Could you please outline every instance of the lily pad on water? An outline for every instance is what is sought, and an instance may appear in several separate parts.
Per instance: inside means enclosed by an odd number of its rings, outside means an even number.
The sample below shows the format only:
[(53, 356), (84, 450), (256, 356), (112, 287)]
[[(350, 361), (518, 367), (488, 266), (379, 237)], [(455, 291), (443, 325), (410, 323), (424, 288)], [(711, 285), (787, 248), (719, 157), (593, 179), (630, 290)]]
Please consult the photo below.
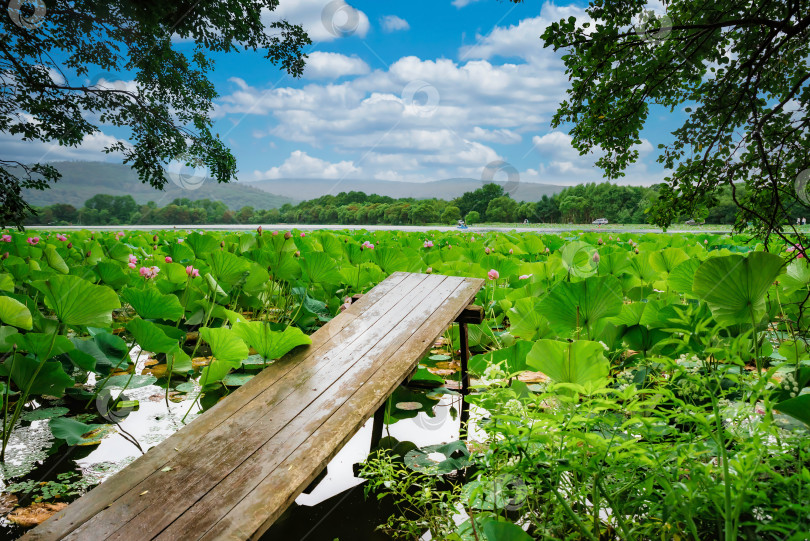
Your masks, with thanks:
[(133, 375), (130, 382), (130, 376), (125, 374), (126, 375), (119, 375), (110, 377), (105, 384), (103, 388), (121, 388), (134, 389), (151, 385), (157, 381), (157, 378), (151, 375)]
[(192, 382), (188, 381), (180, 384), (175, 387), (177, 391), (185, 393), (195, 392), (197, 386)]
[(422, 409), (423, 405), (419, 402), (399, 402), (394, 405), (398, 409), (408, 411), (414, 411)]
[(224, 384), (229, 387), (237, 387), (241, 386), (245, 384), (254, 377), (254, 375), (248, 374), (227, 374), (223, 379)]
[(50, 419), (63, 416), (69, 413), (69, 409), (65, 407), (51, 407), (49, 408), (40, 408), (23, 413), (20, 418), (25, 421), (32, 421)]
[(468, 451), (464, 442), (456, 441), (447, 444), (427, 446), (423, 448), (410, 451), (404, 457), (405, 464), (412, 470), (429, 475), (444, 475), (465, 467), (470, 463)]
[(433, 361), (448, 361), (452, 359), (452, 356), (440, 354), (430, 355), (429, 359)]
[(71, 446), (75, 445), (82, 446), (99, 444), (104, 436), (115, 429), (112, 425), (94, 424), (86, 424), (70, 418), (59, 417), (50, 420), (49, 424), (54, 437), (65, 440)]

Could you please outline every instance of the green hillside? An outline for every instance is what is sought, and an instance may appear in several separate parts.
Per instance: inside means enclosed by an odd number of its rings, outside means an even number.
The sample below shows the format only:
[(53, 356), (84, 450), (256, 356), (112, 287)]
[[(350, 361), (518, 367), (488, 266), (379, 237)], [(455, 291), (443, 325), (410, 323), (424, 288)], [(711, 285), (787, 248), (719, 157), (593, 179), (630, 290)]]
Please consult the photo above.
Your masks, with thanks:
[(165, 206), (175, 198), (187, 198), (192, 200), (207, 199), (214, 201), (221, 201), (234, 211), (249, 205), (257, 210), (277, 208), (286, 203), (295, 203), (292, 198), (276, 195), (241, 183), (218, 184), (212, 180), (203, 183), (198, 189), (190, 190), (184, 189), (169, 181), (164, 192), (160, 191), (140, 182), (135, 172), (126, 165), (97, 162), (57, 162), (52, 164), (63, 174), (62, 179), (46, 191), (24, 190), (24, 197), (31, 204), (38, 207), (61, 203), (68, 203), (79, 209), (88, 199), (97, 194), (106, 194), (118, 196), (131, 195), (139, 203), (156, 202), (159, 207)]

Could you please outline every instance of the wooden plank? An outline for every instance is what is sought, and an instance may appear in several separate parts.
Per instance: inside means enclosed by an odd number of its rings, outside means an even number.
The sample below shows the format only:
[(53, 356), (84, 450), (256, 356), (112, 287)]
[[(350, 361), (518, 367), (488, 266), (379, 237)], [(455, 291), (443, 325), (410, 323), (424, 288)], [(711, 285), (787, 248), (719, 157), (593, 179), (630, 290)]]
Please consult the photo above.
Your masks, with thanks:
[(483, 307), (471, 304), (465, 308), (459, 316), (454, 320), (458, 323), (473, 324), (481, 324), (484, 319), (484, 314)]
[(278, 362), (271, 365), (246, 384), (230, 394), (227, 400), (222, 401), (136, 460), (126, 468), (109, 479), (35, 529), (27, 533), (23, 538), (32, 540), (60, 539), (104, 509), (150, 475), (165, 465), (167, 461), (195, 444), (199, 434), (213, 430), (255, 398), (256, 393), (276, 379), (280, 379), (302, 362), (336, 343), (345, 344), (349, 338), (347, 334), (364, 330), (374, 322), (367, 319), (377, 311), (392, 307), (404, 297), (404, 290), (396, 291), (400, 285), (414, 284), (414, 278), (405, 273), (399, 272), (393, 274), (374, 288), (358, 302), (329, 322), (311, 336), (313, 344), (306, 348), (299, 348)]
[[(324, 393), (303, 412), (297, 416), (270, 441), (232, 473), (160, 535), (158, 539), (174, 539), (188, 536), (190, 531), (208, 523), (213, 524), (221, 516), (223, 507), (250, 496), (258, 483), (272, 474), (280, 462), (309, 438), (311, 433), (327, 420), (361, 387), (377, 385), (373, 376), (383, 365), (397, 373), (397, 385), (429, 348), (450, 320), (443, 320), (437, 313), (440, 309), (460, 311), (468, 300), (452, 305), (453, 297), (463, 293), (468, 286), (463, 279), (447, 280), (434, 290), (428, 298), (404, 317), (391, 334), (400, 335), (387, 343), (382, 341), (353, 365), (335, 384), (329, 393)], [(378, 409), (381, 399), (361, 406), (363, 422)], [(308, 472), (321, 467), (320, 461), (312, 463), (309, 457), (303, 457), (297, 466)], [(417, 330), (427, 319), (431, 335), (414, 338)], [(297, 491), (298, 486), (276, 488), (288, 492)], [(244, 537), (252, 533), (242, 529), (236, 534)], [(360, 429), (361, 423), (352, 428), (350, 436)], [(405, 347), (410, 355), (400, 353)], [(330, 447), (335, 454), (340, 448)], [(390, 392), (386, 392), (381, 398), (386, 399)]]
[[(396, 305), (373, 323), (354, 341), (337, 354), (329, 350), (307, 361), (307, 369), (303, 373), (293, 372), (284, 376), (257, 396), (236, 415), (232, 416), (208, 433), (198, 434), (193, 448), (165, 464), (172, 467), (171, 483), (167, 486), (165, 473), (157, 470), (87, 522), (75, 530), (67, 539), (82, 539), (88, 536), (103, 537), (115, 533), (116, 538), (148, 538), (170, 522), (206, 493), (209, 487), (226, 476), (250, 454), (267, 442), (273, 435), (311, 402), (323, 393), (345, 370), (344, 362), (362, 355), (380, 341), (397, 321), (448, 278), (419, 275), (411, 275), (403, 282), (418, 281)], [(266, 415), (272, 407), (273, 418)], [(139, 495), (146, 490), (151, 491), (143, 496)]]
[[(270, 472), (220, 520), (201, 538), (206, 539), (235, 539), (258, 538), (294, 500), (321, 468), (325, 466), (352, 436), (385, 401), (401, 381), (402, 371), (416, 365), (429, 350), (448, 322), (460, 313), (462, 308), (446, 302), (420, 325), (409, 340), (398, 349), (387, 362), (377, 365), (355, 389), (351, 396), (315, 428), (314, 432), (284, 457), (282, 462)], [(243, 478), (232, 482), (228, 477), (229, 487), (217, 486), (214, 492), (207, 496), (225, 502), (233, 502)], [(474, 296), (484, 281), (476, 279), (467, 279), (456, 289), (457, 294)], [(317, 424), (321, 419), (310, 418), (305, 421), (312, 425)], [(167, 530), (160, 538), (171, 539), (171, 530)], [(222, 488), (231, 489), (223, 493)], [(174, 536), (181, 531), (174, 530)], [(305, 462), (309, 467), (301, 466)]]

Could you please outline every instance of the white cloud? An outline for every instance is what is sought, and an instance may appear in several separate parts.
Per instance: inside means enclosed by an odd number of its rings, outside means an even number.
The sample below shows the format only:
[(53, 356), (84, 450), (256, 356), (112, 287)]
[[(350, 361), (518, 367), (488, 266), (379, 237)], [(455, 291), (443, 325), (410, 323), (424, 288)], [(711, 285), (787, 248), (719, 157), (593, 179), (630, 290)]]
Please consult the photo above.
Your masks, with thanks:
[(67, 147), (54, 143), (39, 141), (22, 141), (18, 136), (0, 132), (0, 147), (4, 156), (10, 157), (22, 163), (32, 163), (70, 160), (105, 161), (114, 160), (121, 157), (120, 153), (104, 154), (104, 149), (119, 141), (117, 137), (101, 132), (97, 132), (84, 137), (80, 145), (76, 147)]
[(451, 4), (459, 9), (476, 2), (481, 0), (452, 0)]
[(405, 20), (395, 15), (388, 15), (381, 18), (380, 23), (382, 27), (385, 32), (392, 32), (402, 30), (407, 30), (410, 28), (409, 23)]
[(265, 24), (282, 19), (294, 24), (301, 24), (313, 42), (331, 41), (342, 37), (348, 37), (354, 35), (364, 38), (370, 27), (369, 21), (366, 14), (342, 0), (281, 0), (279, 5), (273, 12), (265, 11), (262, 16)]
[(331, 163), (321, 159), (309, 156), (305, 151), (296, 150), (289, 156), (281, 166), (271, 168), (263, 172), (258, 170), (254, 171), (252, 180), (260, 180), (284, 178), (320, 178), (337, 179), (349, 176), (356, 176), (360, 173), (361, 169), (354, 166), (353, 161), (343, 161), (336, 163)]
[(362, 59), (355, 57), (351, 57), (337, 53), (316, 51), (309, 54), (304, 73), (304, 77), (312, 79), (335, 79), (344, 76), (365, 74), (369, 72), (369, 67)]
[(549, 49), (543, 47), (543, 42), (540, 37), (548, 25), (561, 19), (566, 19), (573, 16), (582, 21), (588, 20), (586, 12), (581, 8), (574, 6), (557, 6), (553, 4), (547, 3), (542, 6), (540, 16), (521, 20), (518, 24), (505, 27), (497, 27), (485, 36), (480, 35), (476, 36), (476, 45), (461, 47), (461, 59), (485, 59), (489, 60), (496, 57), (507, 58), (514, 58), (518, 57), (537, 65), (558, 68), (563, 68), (558, 55)]
[[(282, 176), (308, 175), (319, 176), (353, 174), (362, 168), (363, 177), (394, 180), (428, 180), (464, 176), (478, 178), (488, 163), (495, 160), (518, 161), (542, 155), (543, 164), (526, 172), (530, 179), (542, 180), (550, 175), (563, 181), (585, 173), (590, 181), (601, 179), (601, 171), (593, 167), (594, 155), (580, 157), (570, 144), (570, 137), (561, 132), (543, 133), (570, 85), (559, 53), (543, 47), (539, 37), (550, 23), (569, 16), (584, 17), (584, 11), (577, 7), (559, 7), (547, 3), (538, 16), (507, 27), (497, 27), (487, 36), (479, 36), (477, 45), (459, 49), (460, 59), (402, 57), (383, 69), (370, 70), (362, 59), (329, 53), (315, 53), (308, 77), (334, 78), (365, 68), (365, 72), (339, 81), (313, 82), (297, 87), (269, 88), (251, 85), (240, 79), (231, 79), (235, 90), (216, 101), (215, 117), (249, 115), (267, 121), (264, 126), (253, 131), (256, 138), (270, 137), (303, 146), (280, 166), (256, 174)], [(351, 156), (351, 161), (332, 162), (309, 156), (306, 152), (333, 159), (337, 155)], [(638, 150), (645, 152), (652, 148), (647, 141)], [(509, 153), (498, 145), (511, 145)]]

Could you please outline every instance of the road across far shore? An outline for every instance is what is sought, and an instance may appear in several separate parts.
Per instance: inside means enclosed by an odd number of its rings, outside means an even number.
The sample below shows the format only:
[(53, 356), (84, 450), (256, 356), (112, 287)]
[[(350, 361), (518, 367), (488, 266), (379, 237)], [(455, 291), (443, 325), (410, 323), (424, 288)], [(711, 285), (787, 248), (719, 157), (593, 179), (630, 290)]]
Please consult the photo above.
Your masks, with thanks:
[[(612, 226), (596, 227), (590, 224), (560, 226), (533, 224), (517, 226), (501, 226), (491, 225), (471, 226), (464, 230), (454, 226), (375, 225), (362, 225), (274, 224), (261, 224), (264, 231), (297, 229), (303, 231), (307, 231), (327, 229), (336, 231), (340, 230), (395, 231), (418, 232), (437, 231), (446, 232), (450, 231), (485, 232), (495, 231), (500, 232), (522, 232), (553, 233), (578, 231), (612, 233), (630, 233), (634, 234), (659, 233), (727, 234), (731, 232), (727, 229), (698, 228), (692, 229), (670, 229), (665, 232), (660, 228), (639, 226), (635, 227), (620, 227)], [(33, 226), (28, 229), (34, 230), (88, 230), (109, 231), (132, 230), (199, 230), (222, 231), (255, 231), (260, 224), (222, 224), (224, 225), (178, 225), (174, 226), (152, 225), (84, 226), (80, 225), (66, 226)]]

